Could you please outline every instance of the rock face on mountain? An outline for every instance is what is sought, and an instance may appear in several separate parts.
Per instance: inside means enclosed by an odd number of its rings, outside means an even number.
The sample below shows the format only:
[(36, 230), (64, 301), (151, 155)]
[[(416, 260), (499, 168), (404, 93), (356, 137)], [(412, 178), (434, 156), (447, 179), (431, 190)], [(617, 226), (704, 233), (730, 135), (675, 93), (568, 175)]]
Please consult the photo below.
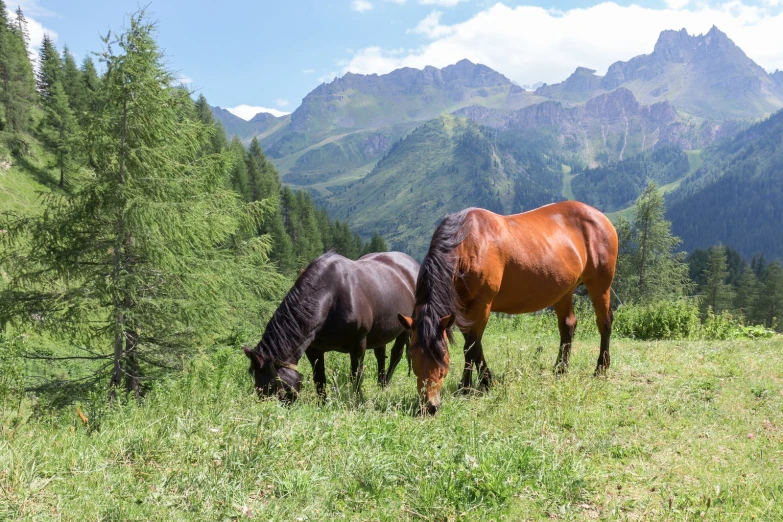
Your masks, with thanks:
[(662, 32), (651, 54), (638, 56), (628, 61), (620, 61), (611, 65), (603, 78), (589, 74), (590, 70), (581, 68), (564, 82), (539, 89), (536, 94), (563, 101), (582, 101), (597, 94), (623, 87), (632, 91), (641, 102), (648, 105), (663, 100), (670, 101), (677, 109), (694, 116), (709, 119), (758, 118), (783, 107), (780, 79), (768, 74), (717, 28), (713, 28), (704, 35), (690, 36), (686, 30)]
[(712, 140), (715, 131), (711, 130), (705, 136), (695, 124), (680, 118), (671, 103), (666, 101), (647, 106), (641, 104), (630, 90), (622, 88), (595, 97), (582, 105), (567, 107), (562, 102), (548, 101), (515, 111), (506, 111), (477, 107), (471, 107), (455, 112), (483, 125), (509, 130), (524, 131), (528, 133), (543, 132), (557, 136), (560, 144), (560, 152), (576, 153), (589, 165), (618, 161), (651, 148), (660, 143), (675, 144), (687, 149), (694, 148)]
[(427, 67), (423, 69), (403, 68), (384, 75), (366, 75), (349, 73), (329, 83), (322, 84), (306, 96), (299, 107), (291, 115), (289, 124), (278, 126), (277, 131), (263, 136), (262, 143), (268, 155), (275, 163), (285, 182), (300, 185), (325, 187), (334, 179), (338, 185), (367, 173), (392, 144), (423, 122), (469, 105), (516, 109), (544, 100), (514, 84), (503, 75), (483, 65), (463, 60), (443, 68)]
[(580, 103), (584, 102), (598, 94), (606, 91), (602, 87), (602, 77), (597, 75), (595, 70), (590, 69), (583, 67), (578, 67), (572, 75), (562, 82), (557, 84), (540, 86), (536, 91), (536, 94), (545, 97), (567, 102), (576, 102)]

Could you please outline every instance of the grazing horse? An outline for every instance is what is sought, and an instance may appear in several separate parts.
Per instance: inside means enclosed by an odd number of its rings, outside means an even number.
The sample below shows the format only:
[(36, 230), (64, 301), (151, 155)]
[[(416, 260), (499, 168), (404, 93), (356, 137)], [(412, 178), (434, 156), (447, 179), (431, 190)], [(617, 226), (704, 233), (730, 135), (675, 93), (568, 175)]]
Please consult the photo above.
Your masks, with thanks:
[(456, 322), (465, 339), (464, 351), (465, 363), (461, 385), (464, 390), (471, 386), (473, 366), (479, 371), (480, 388), (486, 389), (493, 378), (483, 355), (482, 338), (491, 311), (513, 314), (529, 313), (554, 305), (560, 332), (560, 348), (556, 365), (558, 373), (567, 369), (576, 322), (572, 294), (581, 282), (586, 287), (594, 306), (601, 342), (596, 374), (603, 373), (610, 365), (609, 345), (613, 316), (610, 307), (610, 289), (614, 277), (618, 250), (618, 235), (609, 220), (598, 210), (582, 203), (566, 200), (517, 215), (501, 216), (482, 209), (470, 208), (446, 217), (434, 232), (428, 252), (422, 263), (416, 286), (416, 299), (413, 318), (398, 314), (398, 320), (412, 335), (409, 352), (418, 387), (429, 413), (434, 414), (440, 403), (440, 389), (448, 370), (449, 358), (447, 341), (452, 341), (452, 325)]
[[(419, 264), (406, 254), (395, 252), (368, 254), (355, 262), (331, 251), (314, 260), (299, 277), (271, 318), (259, 344), (253, 349), (242, 347), (250, 361), (249, 371), (255, 380), (255, 386), (259, 394), (276, 395), (285, 402), (293, 402), (300, 390), (302, 377), (296, 366), (304, 353), (312, 366), (315, 385), (320, 398), (325, 400), (325, 384), (324, 353), (328, 351), (350, 353), (352, 378), (357, 387), (361, 385), (364, 357), (367, 348), (373, 349), (378, 363), (378, 384), (384, 386), (390, 381), (410, 335), (398, 322), (395, 315), (397, 310), (413, 310), (415, 285)], [(384, 371), (386, 355), (385, 346), (394, 339), (388, 371)]]

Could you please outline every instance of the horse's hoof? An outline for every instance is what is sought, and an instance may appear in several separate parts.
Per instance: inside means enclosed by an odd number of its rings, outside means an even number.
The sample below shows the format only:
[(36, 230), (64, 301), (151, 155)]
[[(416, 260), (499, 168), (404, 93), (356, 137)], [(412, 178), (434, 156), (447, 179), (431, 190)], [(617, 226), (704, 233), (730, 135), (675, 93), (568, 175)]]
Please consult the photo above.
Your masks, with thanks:
[(472, 393), (472, 387), (468, 385), (467, 387), (463, 385), (459, 388), (458, 392), (463, 395), (468, 395)]
[(593, 377), (606, 377), (607, 370), (604, 366), (599, 366), (595, 369)]
[(564, 375), (568, 372), (568, 367), (561, 363), (555, 366), (554, 371), (557, 376)]

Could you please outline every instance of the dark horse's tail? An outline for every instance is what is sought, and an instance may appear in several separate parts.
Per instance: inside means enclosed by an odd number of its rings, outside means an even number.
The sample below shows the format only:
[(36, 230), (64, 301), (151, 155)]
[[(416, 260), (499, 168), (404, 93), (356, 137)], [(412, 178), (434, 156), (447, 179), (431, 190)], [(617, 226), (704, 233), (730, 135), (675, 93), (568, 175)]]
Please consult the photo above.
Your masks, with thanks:
[[(450, 314), (456, 314), (457, 324), (463, 324), (462, 316), (453, 282), (456, 265), (456, 259), (453, 251), (465, 238), (464, 223), (469, 212), (474, 209), (469, 208), (446, 216), (436, 229), (433, 235), (428, 252), (421, 265), (416, 286), (416, 303), (417, 309), (416, 320), (420, 345), (425, 352), (440, 364), (445, 365), (446, 350), (437, 331), (440, 319)], [(449, 341), (453, 341), (451, 328), (448, 332)]]

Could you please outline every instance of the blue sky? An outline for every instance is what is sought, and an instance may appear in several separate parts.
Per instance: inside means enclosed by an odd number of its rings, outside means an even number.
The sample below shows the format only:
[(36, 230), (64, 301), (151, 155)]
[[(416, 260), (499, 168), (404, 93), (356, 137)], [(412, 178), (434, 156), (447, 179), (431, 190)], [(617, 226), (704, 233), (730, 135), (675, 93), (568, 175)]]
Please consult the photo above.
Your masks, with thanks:
[[(613, 61), (652, 51), (659, 30), (687, 28), (690, 33), (703, 33), (715, 23), (766, 70), (783, 69), (783, 0), (651, 0), (598, 2), (594, 1), (484, 0), (320, 0), (208, 1), (156, 0), (147, 9), (159, 23), (159, 39), (172, 67), (212, 104), (232, 109), (247, 104), (246, 117), (265, 108), (291, 112), (305, 95), (323, 81), (328, 81), (349, 71), (360, 73), (384, 73), (401, 66), (445, 66), (465, 57), (488, 65), (523, 85), (541, 81), (551, 83), (562, 80), (579, 64), (604, 72)], [(121, 0), (5, 0), (10, 11), (20, 2), (30, 22), (33, 41), (45, 30), (53, 34), (59, 47), (66, 43), (79, 60), (101, 47), (100, 34), (122, 28), (127, 14), (136, 10), (140, 2)]]

